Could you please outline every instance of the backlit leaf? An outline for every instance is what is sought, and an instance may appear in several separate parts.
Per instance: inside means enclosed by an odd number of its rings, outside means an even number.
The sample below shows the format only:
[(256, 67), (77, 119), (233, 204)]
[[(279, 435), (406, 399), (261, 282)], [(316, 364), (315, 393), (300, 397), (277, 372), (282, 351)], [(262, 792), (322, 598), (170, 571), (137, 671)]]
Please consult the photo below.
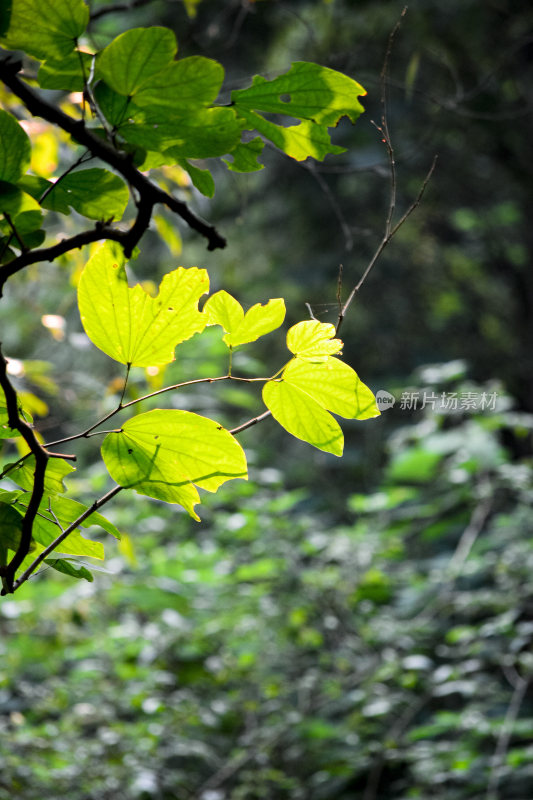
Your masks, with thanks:
[(282, 114), (300, 119), (307, 119), (329, 127), (336, 125), (341, 117), (348, 116), (354, 123), (364, 110), (357, 97), (367, 94), (365, 89), (354, 80), (337, 71), (310, 62), (294, 62), (287, 73), (269, 81), (259, 75), (255, 77), (250, 88), (232, 91), (232, 100), (238, 108)]
[(342, 455), (344, 443), (343, 433), (337, 421), (314, 399), (297, 387), (283, 381), (268, 381), (263, 388), (263, 400), (275, 419), (290, 433), (296, 437), (305, 441), (322, 450), (338, 456)]
[(234, 478), (247, 478), (246, 458), (241, 446), (231, 434), (214, 421), (183, 410), (155, 410), (133, 417), (123, 425), (121, 431), (108, 434), (102, 446), (102, 457), (111, 476), (121, 486), (135, 489), (138, 493), (183, 506), (193, 518), (199, 519), (193, 508), (200, 500), (196, 487), (214, 492), (225, 482)]
[(335, 326), (329, 323), (323, 323), (313, 320), (309, 320), (298, 323), (290, 328), (287, 334), (287, 348), (295, 355), (313, 360), (336, 354), (341, 352), (343, 344), (341, 340), (335, 338)]
[(296, 160), (302, 161), (310, 157), (322, 161), (327, 154), (338, 154), (345, 152), (345, 148), (332, 144), (328, 131), (326, 126), (317, 124), (309, 120), (304, 120), (297, 125), (285, 127), (265, 119), (260, 115), (252, 111), (240, 110), (240, 115), (247, 123), (246, 127), (258, 131), (285, 153)]
[(81, 318), (86, 332), (93, 343), (108, 355), (121, 363), (137, 366), (160, 366), (174, 361), (174, 350), (177, 345), (205, 327), (205, 318), (198, 310), (198, 299), (209, 290), (209, 279), (206, 271), (195, 267), (188, 269), (181, 267), (165, 275), (161, 283), (156, 297), (152, 297), (139, 285), (129, 289), (122, 250), (111, 242), (101, 247), (89, 261), (82, 274), (78, 288), (78, 300)]
[[(53, 514), (48, 511), (48, 500), (41, 504), (39, 512), (34, 521), (32, 531), (33, 540), (44, 548), (51, 544), (61, 533)], [(103, 560), (104, 556), (103, 544), (82, 537), (80, 531), (76, 529), (63, 540), (58, 548), (61, 553), (90, 557)], [(70, 515), (61, 513), (56, 515), (63, 528), (67, 527), (72, 520), (67, 519)], [(18, 501), (17, 506), (25, 513), (27, 506), (27, 498), (25, 503)]]
[(207, 325), (220, 325), (226, 333), (238, 328), (244, 319), (244, 311), (240, 303), (227, 292), (225, 290), (221, 290), (210, 296), (204, 305), (203, 312), (207, 319)]
[(347, 418), (365, 419), (380, 416), (373, 393), (359, 378), (356, 372), (348, 365), (334, 357), (329, 357), (323, 362), (313, 362), (297, 358), (292, 359), (283, 372), (283, 380), (303, 391), (315, 400), (324, 408), (340, 416)]
[[(259, 75), (255, 77), (250, 88), (232, 92), (232, 100), (239, 116), (243, 118), (248, 129), (255, 129), (290, 156), (300, 161), (310, 157), (321, 160), (329, 153), (338, 154), (345, 149), (332, 144), (327, 128), (335, 125), (345, 115), (354, 123), (364, 110), (357, 97), (366, 94), (362, 86), (347, 76), (334, 70), (307, 62), (295, 62), (287, 73), (269, 81)], [(299, 125), (285, 127), (264, 118), (258, 111), (280, 114), (301, 120)]]
[(282, 324), (285, 317), (285, 304), (283, 299), (271, 299), (264, 305), (256, 304), (248, 310), (245, 315), (240, 303), (225, 291), (220, 291), (207, 300), (204, 306), (203, 312), (207, 317), (209, 325), (220, 324), (226, 333), (223, 339), (229, 348), (255, 341), (260, 337), (276, 329)]
[[(63, 482), (65, 477), (76, 470), (66, 461), (58, 458), (49, 459), (46, 469), (45, 476), (44, 496), (53, 496), (65, 492), (66, 488)], [(33, 489), (34, 481), (35, 459), (33, 455), (27, 457), (23, 463), (17, 467), (9, 471), (8, 476), (14, 483), (29, 491)]]
[(116, 38), (99, 54), (97, 61), (97, 75), (103, 78), (110, 87), (120, 94), (128, 96), (134, 94), (144, 82), (160, 71), (172, 61), (177, 51), (177, 44), (174, 33), (168, 28), (155, 26), (148, 28), (135, 28), (127, 31)]
[(0, 39), (0, 43), (7, 49), (21, 49), (40, 60), (49, 59), (61, 59), (68, 55), (75, 47), (78, 39), (85, 30), (89, 19), (89, 7), (81, 0), (20, 0), (11, 0), (11, 12), (7, 32)]

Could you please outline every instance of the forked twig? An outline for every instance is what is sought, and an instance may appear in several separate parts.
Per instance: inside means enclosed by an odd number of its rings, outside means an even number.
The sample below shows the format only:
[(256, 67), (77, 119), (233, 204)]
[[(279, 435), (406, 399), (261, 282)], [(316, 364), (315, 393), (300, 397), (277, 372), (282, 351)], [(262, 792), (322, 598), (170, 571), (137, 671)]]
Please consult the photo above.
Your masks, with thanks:
[(389, 128), (388, 117), (388, 81), (390, 60), (395, 39), (400, 27), (402, 20), (406, 13), (408, 7), (404, 7), (399, 19), (389, 37), (388, 43), (380, 76), (381, 96), (381, 117), (379, 125), (372, 121), (380, 135), (382, 142), (385, 146), (388, 158), (390, 187), (389, 203), (383, 235), (361, 278), (351, 291), (347, 299), (340, 308), (335, 332), (338, 333), (348, 310), (354, 299), (373, 268), (389, 243), (409, 217), (419, 205), (436, 166), (437, 156), (435, 156), (419, 191), (418, 195), (398, 221), (394, 225), (397, 195), (397, 181), (395, 155)]

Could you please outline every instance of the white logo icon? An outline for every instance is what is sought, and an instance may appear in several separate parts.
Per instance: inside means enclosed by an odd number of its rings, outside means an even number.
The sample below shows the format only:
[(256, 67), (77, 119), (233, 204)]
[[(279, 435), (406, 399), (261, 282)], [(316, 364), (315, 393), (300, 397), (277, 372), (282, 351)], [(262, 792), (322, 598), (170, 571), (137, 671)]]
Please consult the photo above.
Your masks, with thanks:
[(382, 412), (389, 409), (393, 407), (395, 403), (395, 399), (392, 394), (384, 390), (379, 390), (376, 394), (376, 400), (378, 408)]

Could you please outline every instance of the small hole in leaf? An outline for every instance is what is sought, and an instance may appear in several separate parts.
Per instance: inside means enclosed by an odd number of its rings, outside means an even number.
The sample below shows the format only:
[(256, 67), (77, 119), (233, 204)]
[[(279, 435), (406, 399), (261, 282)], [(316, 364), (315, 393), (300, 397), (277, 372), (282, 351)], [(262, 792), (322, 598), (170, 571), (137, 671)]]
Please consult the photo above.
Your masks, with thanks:
[(159, 435), (155, 435), (154, 438), (154, 440), (157, 440), (159, 437)]
[(168, 311), (174, 311), (174, 308), (172, 307), (168, 307)]
[(291, 95), (287, 93), (283, 94), (282, 93), (279, 97), (280, 101), (284, 103), (290, 103), (291, 101)]
[(128, 449), (128, 454), (132, 454), (133, 452), (133, 450), (132, 449)]

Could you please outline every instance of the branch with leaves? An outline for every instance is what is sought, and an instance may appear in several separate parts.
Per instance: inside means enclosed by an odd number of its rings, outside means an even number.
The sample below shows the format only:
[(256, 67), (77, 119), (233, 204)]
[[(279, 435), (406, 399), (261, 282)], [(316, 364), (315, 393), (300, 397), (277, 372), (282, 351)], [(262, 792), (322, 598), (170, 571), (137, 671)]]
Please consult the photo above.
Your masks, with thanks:
[[(208, 242), (208, 250), (225, 246), (224, 238), (161, 182), (160, 168), (173, 167), (199, 192), (211, 198), (216, 186), (204, 159), (222, 159), (230, 171), (249, 172), (263, 168), (258, 158), (266, 141), (296, 161), (321, 160), (344, 150), (331, 142), (329, 130), (345, 116), (355, 123), (363, 109), (358, 99), (366, 90), (348, 76), (316, 64), (299, 62), (271, 81), (256, 75), (250, 87), (232, 92), (230, 106), (215, 103), (225, 78), (221, 64), (199, 55), (176, 60), (176, 35), (163, 27), (129, 29), (98, 52), (90, 51), (85, 43), (90, 11), (82, 0), (71, 0), (59, 9), (31, 0), (13, 0), (0, 31), (0, 43), (12, 50), (21, 50), (34, 66), (23, 70), (21, 59), (0, 56), (0, 79), (9, 91), (12, 111), (0, 110), (0, 288), (30, 265), (52, 260), (99, 241), (105, 242), (88, 259), (76, 289), (81, 320), (89, 340), (127, 371), (118, 406), (81, 431), (42, 445), (19, 403), (3, 358), (0, 373), (0, 433), (19, 447), (19, 459), (4, 466), (1, 477), (11, 483), (0, 491), (0, 509), (11, 533), (0, 545), (4, 594), (16, 590), (44, 563), (75, 577), (92, 579), (85, 565), (74, 562), (77, 557), (103, 558), (103, 546), (80, 535), (79, 527), (95, 523), (115, 537), (120, 533), (98, 510), (123, 490), (132, 489), (139, 494), (180, 505), (196, 520), (201, 491), (214, 492), (228, 480), (247, 478), (246, 457), (235, 436), (271, 416), (290, 434), (329, 454), (343, 455), (343, 431), (334, 416), (363, 420), (379, 415), (374, 396), (352, 368), (338, 358), (342, 348), (334, 326), (311, 319), (292, 326), (287, 333), (288, 361), (269, 378), (236, 376), (232, 370), (232, 353), (281, 327), (285, 317), (285, 302), (278, 297), (244, 311), (239, 301), (223, 290), (209, 296), (200, 309), (199, 301), (210, 290), (207, 270), (181, 267), (166, 273), (154, 298), (140, 286), (128, 286), (127, 262), (149, 227), (155, 205), (163, 205)], [(216, 325), (228, 350), (228, 370), (222, 375), (176, 383), (124, 402), (130, 368), (160, 369), (174, 361), (176, 346)], [(229, 430), (214, 420), (177, 408), (153, 408), (138, 414), (137, 406), (201, 383), (208, 385), (223, 381), (262, 384), (263, 410)], [(115, 486), (88, 506), (68, 497), (63, 479), (71, 473), (70, 457), (52, 452), (49, 448), (102, 435), (101, 458)], [(54, 130), (67, 135), (72, 158), (55, 180), (31, 170), (31, 140), (17, 119), (30, 115), (42, 119)], [(72, 209), (94, 225), (58, 242), (47, 243), (46, 222), (50, 214), (68, 215)], [(130, 408), (135, 414), (112, 430), (102, 430), (103, 424)], [(380, 252), (408, 214), (394, 227), (392, 206)], [(56, 90), (70, 98), (63, 107), (50, 101), (43, 91)], [(121, 221), (132, 198), (136, 213), (126, 229)], [(272, 122), (272, 114), (297, 119), (297, 125)], [(29, 29), (26, 18), (33, 7), (36, 22)], [(343, 305), (337, 330), (352, 299)], [(84, 168), (92, 160), (104, 165)]]

